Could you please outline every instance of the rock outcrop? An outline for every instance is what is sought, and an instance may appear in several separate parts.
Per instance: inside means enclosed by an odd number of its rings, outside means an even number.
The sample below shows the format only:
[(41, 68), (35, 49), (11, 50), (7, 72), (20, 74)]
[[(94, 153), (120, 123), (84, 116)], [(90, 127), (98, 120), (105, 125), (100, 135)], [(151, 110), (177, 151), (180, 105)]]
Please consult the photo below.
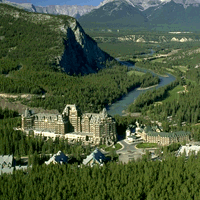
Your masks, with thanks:
[(67, 38), (64, 42), (65, 48), (64, 53), (61, 59), (60, 60), (60, 65), (65, 72), (72, 74), (80, 74), (78, 73), (85, 74), (92, 73), (97, 71), (105, 66), (105, 62), (108, 61), (112, 60), (113, 58), (108, 55), (108, 54), (104, 52), (98, 47), (96, 42), (86, 34), (78, 22), (74, 19), (69, 25), (66, 29), (67, 33)]

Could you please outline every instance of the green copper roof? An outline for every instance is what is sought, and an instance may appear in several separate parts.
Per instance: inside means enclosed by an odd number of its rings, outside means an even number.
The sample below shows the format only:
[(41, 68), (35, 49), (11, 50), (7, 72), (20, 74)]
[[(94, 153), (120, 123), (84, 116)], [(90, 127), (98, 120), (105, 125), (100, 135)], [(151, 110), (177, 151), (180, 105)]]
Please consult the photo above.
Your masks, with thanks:
[(146, 126), (144, 129), (145, 133), (151, 132), (152, 130), (153, 129), (149, 126)]
[(172, 133), (168, 132), (170, 133), (166, 132), (156, 132), (150, 131), (146, 134), (149, 136), (156, 136), (165, 137), (169, 137), (174, 138), (175, 137), (186, 136), (190, 135), (190, 132), (180, 131)]

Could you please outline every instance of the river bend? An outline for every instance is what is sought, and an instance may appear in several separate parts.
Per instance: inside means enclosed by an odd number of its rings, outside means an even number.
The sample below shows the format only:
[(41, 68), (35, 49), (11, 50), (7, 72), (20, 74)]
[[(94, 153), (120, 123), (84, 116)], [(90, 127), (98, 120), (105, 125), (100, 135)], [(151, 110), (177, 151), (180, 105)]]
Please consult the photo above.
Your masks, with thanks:
[(149, 72), (153, 74), (153, 75), (157, 75), (160, 79), (160, 83), (156, 86), (155, 87), (144, 90), (137, 90), (137, 88), (129, 92), (126, 96), (122, 97), (122, 98), (111, 105), (107, 107), (108, 114), (109, 114), (112, 116), (117, 115), (115, 114), (121, 115), (125, 114), (122, 111), (127, 109), (130, 104), (134, 102), (134, 101), (140, 94), (145, 92), (149, 90), (153, 90), (154, 88), (158, 89), (159, 88), (167, 85), (171, 83), (177, 79), (172, 75), (171, 74), (167, 74), (168, 77), (166, 77), (160, 76), (156, 74), (149, 70), (136, 67), (132, 64), (128, 62), (122, 61), (121, 62), (121, 63), (129, 67), (129, 68), (133, 68), (138, 70), (139, 71), (145, 72)]

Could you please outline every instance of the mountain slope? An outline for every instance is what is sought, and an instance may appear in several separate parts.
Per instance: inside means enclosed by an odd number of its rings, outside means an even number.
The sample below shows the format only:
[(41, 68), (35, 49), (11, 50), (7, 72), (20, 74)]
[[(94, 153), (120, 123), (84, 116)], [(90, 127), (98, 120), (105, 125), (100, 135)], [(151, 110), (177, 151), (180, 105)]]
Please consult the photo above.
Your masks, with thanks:
[(136, 8), (132, 6), (131, 5), (125, 1), (118, 0), (111, 2), (107, 3), (99, 8), (97, 9), (92, 10), (90, 13), (86, 14), (79, 18), (79, 22), (85, 27), (108, 27), (112, 28), (133, 27), (139, 27), (144, 26), (147, 21), (147, 19), (145, 15), (140, 11)]
[(2, 39), (0, 41), (1, 50), (0, 55), (0, 61), (5, 60), (8, 58), (24, 66), (23, 69), (40, 70), (63, 70), (68, 73), (80, 73), (85, 74), (94, 72), (104, 67), (103, 63), (108, 59), (112, 59), (109, 55), (104, 52), (97, 46), (96, 42), (87, 35), (85, 33), (79, 24), (74, 18), (67, 16), (59, 16), (30, 13), (4, 4), (0, 4), (0, 35)]
[[(151, 7), (156, 7), (162, 4), (168, 3), (172, 0), (122, 0), (120, 1), (125, 1), (131, 5), (138, 8), (142, 11), (147, 9)], [(195, 5), (200, 4), (200, 0), (174, 0), (175, 3), (183, 5), (184, 7), (185, 8), (191, 5)], [(99, 6), (98, 7), (98, 8), (110, 2), (113, 2), (113, 0), (103, 0), (105, 1), (101, 2)]]
[[(153, 7), (158, 5), (163, 2), (159, 0), (120, 0), (123, 1), (136, 8), (137, 8), (142, 11), (148, 9), (149, 7)], [(104, 0), (104, 1), (100, 3), (100, 5), (96, 8), (98, 8), (110, 2), (113, 2), (113, 0)]]
[[(148, 17), (149, 21), (154, 23), (157, 24), (175, 24), (181, 20), (182, 21), (186, 20), (185, 19), (185, 10), (183, 6), (184, 5), (178, 4), (177, 5), (174, 1), (170, 1), (170, 2), (163, 5), (157, 7), (152, 10), (151, 9), (151, 14), (148, 15)], [(148, 11), (147, 9), (145, 13), (149, 12)]]
[(172, 1), (165, 3), (153, 8), (149, 8), (143, 12), (146, 14), (150, 24), (150, 27), (157, 30), (168, 31), (193, 31), (200, 30), (200, 26), (198, 22), (200, 21), (200, 17), (199, 15), (200, 9), (199, 4), (189, 4), (185, 1), (184, 3), (181, 1), (176, 0), (176, 2), (172, 0)]

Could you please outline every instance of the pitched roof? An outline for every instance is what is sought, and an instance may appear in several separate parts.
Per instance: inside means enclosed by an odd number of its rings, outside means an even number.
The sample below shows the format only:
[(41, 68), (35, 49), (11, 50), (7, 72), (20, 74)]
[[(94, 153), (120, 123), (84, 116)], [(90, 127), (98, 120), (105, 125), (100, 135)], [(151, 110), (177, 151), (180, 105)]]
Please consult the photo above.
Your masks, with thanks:
[(83, 164), (86, 165), (92, 160), (93, 160), (93, 164), (95, 160), (96, 161), (100, 164), (103, 164), (103, 161), (107, 160), (106, 159), (105, 155), (97, 148), (91, 153), (91, 154), (87, 156), (87, 158), (83, 160)]
[(176, 132), (173, 133), (176, 134), (178, 136), (186, 136), (192, 134), (190, 132), (180, 131)]
[(63, 163), (67, 163), (68, 159), (68, 158), (62, 151), (58, 151), (58, 153), (53, 155), (48, 161), (45, 161), (45, 164), (49, 165), (51, 163), (55, 163), (53, 164), (57, 163), (62, 164)]
[(152, 129), (150, 126), (146, 126), (144, 129), (144, 132), (147, 133), (153, 130)]
[(0, 175), (4, 173), (13, 174), (14, 168), (15, 167), (11, 167), (9, 168), (10, 167), (3, 168), (2, 169), (0, 165)]
[(146, 134), (149, 136), (156, 136), (165, 137), (169, 137), (174, 138), (175, 137), (186, 136), (190, 135), (190, 132), (180, 131), (172, 133), (168, 132), (158, 132), (150, 131)]
[(194, 146), (196, 145), (192, 146), (181, 146), (178, 151), (177, 154), (180, 155), (184, 153), (184, 151), (187, 157), (190, 153), (194, 152), (196, 156), (197, 154), (200, 150), (200, 146)]
[(1, 156), (0, 157), (0, 166), (4, 165), (3, 164), (7, 166), (10, 165), (11, 168), (13, 161), (13, 155), (3, 155)]
[(62, 114), (64, 115), (65, 113), (68, 117), (69, 112), (68, 111), (69, 109), (73, 111), (77, 111), (77, 108), (75, 104), (67, 104), (64, 109)]

